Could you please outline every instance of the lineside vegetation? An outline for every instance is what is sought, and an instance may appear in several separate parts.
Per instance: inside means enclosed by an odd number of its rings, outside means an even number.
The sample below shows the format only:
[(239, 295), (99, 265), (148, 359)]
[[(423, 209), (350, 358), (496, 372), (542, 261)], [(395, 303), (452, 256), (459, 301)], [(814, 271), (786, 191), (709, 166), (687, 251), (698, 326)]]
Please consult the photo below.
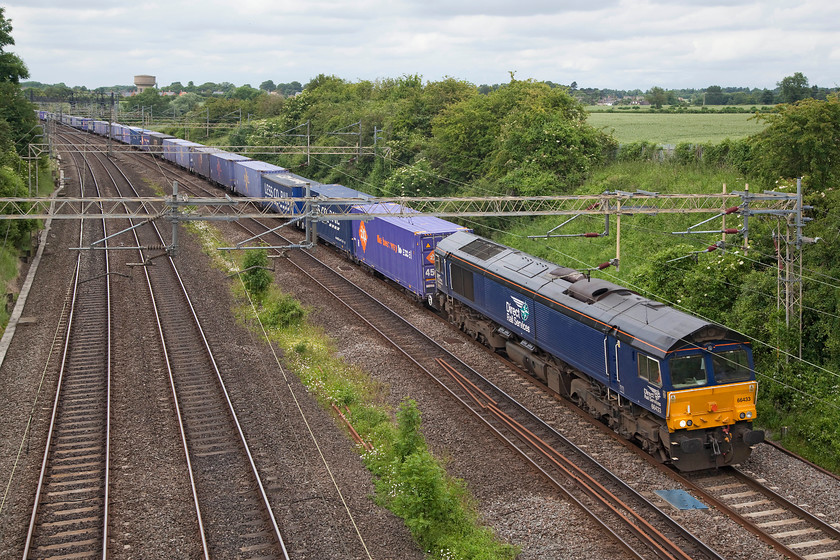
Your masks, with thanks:
[[(434, 558), (445, 560), (453, 558), (513, 559), (519, 550), (496, 540), (491, 530), (481, 525), (475, 505), (463, 482), (447, 474), (443, 463), (428, 450), (422, 432), (421, 413), (413, 399), (404, 399), (395, 414), (385, 401), (386, 388), (373, 381), (368, 375), (341, 358), (335, 344), (321, 329), (306, 321), (307, 311), (293, 297), (277, 290), (265, 268), (267, 260), (264, 250), (248, 251), (244, 257), (241, 294), (247, 295), (259, 321), (258, 331), (283, 350), (285, 367), (295, 374), (325, 409), (341, 411), (369, 447), (358, 446), (363, 461), (372, 474), (376, 490), (375, 501), (403, 519), (420, 547)], [(241, 310), (246, 322), (253, 323), (253, 315), (248, 308)]]

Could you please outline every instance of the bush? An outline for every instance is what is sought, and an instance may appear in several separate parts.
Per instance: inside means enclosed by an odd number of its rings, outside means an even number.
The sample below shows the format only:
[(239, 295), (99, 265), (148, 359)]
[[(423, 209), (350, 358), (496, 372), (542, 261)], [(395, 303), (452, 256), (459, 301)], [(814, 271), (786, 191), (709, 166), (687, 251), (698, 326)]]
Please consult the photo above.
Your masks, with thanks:
[(282, 294), (266, 302), (260, 313), (260, 319), (267, 328), (286, 328), (299, 325), (302, 323), (306, 315), (306, 311), (298, 301), (289, 295)]
[(265, 249), (246, 251), (243, 263), (243, 281), (246, 289), (253, 297), (260, 298), (266, 293), (273, 280), (270, 272), (266, 269), (268, 265), (268, 260)]
[(660, 159), (662, 151), (658, 145), (652, 142), (642, 141), (622, 145), (618, 152), (618, 161), (651, 161)]
[(430, 552), (434, 558), (458, 558), (513, 559), (519, 551), (515, 547), (496, 542), (491, 531), (479, 525), (477, 515), (462, 481), (448, 476), (438, 460), (428, 451), (421, 430), (421, 415), (414, 400), (408, 399), (403, 401), (397, 414), (398, 425), (390, 445), (383, 446), (384, 453), (372, 452), (365, 455), (366, 464), (376, 476), (377, 501), (403, 519), (422, 549)]

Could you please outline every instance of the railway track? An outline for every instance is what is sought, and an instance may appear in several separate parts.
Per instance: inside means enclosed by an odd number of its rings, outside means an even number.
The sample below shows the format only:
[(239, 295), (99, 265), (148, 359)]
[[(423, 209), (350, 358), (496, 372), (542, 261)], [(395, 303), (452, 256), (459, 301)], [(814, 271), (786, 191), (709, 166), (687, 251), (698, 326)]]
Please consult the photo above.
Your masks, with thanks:
[[(166, 242), (154, 223), (132, 230), (137, 246), (151, 248), (139, 251), (138, 265), (143, 270), (152, 303), (178, 421), (204, 558), (233, 558), (250, 559), (289, 558), (287, 550), (259, 472), (208, 340), (175, 262), (161, 251)], [(124, 196), (139, 196), (135, 191)]]
[[(78, 254), (72, 283), (58, 378), (44, 454), (22, 558), (57, 558), (106, 557), (108, 530), (108, 501), (110, 466), (111, 382), (111, 294), (108, 257), (105, 250)], [(88, 161), (77, 157), (75, 161), (83, 196), (101, 196)], [(83, 220), (79, 236), (80, 245), (102, 239), (107, 233), (104, 219), (93, 216), (91, 220)], [(90, 170), (90, 180), (85, 180)]]
[(840, 529), (818, 516), (809, 513), (803, 506), (797, 505), (757, 480), (736, 468), (724, 468), (719, 471), (683, 477), (699, 497), (724, 512), (780, 552), (791, 558), (807, 560), (823, 560), (840, 558)]
[[(255, 463), (205, 335), (174, 262), (166, 256), (155, 260), (156, 266), (141, 266), (155, 309), (158, 336), (166, 359), (172, 396), (177, 411), (181, 439), (199, 532), (197, 539), (204, 558), (289, 559), (286, 548)], [(62, 364), (45, 454), (23, 558), (107, 558), (109, 520), (108, 515), (111, 360), (110, 277), (106, 250), (79, 251), (64, 347)], [(79, 156), (81, 149), (72, 156), (87, 167), (78, 182), (88, 191), (96, 186), (95, 176), (109, 175), (119, 196), (130, 196), (119, 189), (133, 186), (116, 164), (110, 163), (100, 154)], [(139, 264), (148, 265), (166, 243), (152, 224), (134, 230), (135, 245), (159, 248), (139, 253)], [(86, 220), (77, 245), (83, 247), (109, 236), (102, 220)], [(149, 479), (134, 486), (136, 492), (155, 481)], [(93, 164), (100, 166), (94, 174)]]

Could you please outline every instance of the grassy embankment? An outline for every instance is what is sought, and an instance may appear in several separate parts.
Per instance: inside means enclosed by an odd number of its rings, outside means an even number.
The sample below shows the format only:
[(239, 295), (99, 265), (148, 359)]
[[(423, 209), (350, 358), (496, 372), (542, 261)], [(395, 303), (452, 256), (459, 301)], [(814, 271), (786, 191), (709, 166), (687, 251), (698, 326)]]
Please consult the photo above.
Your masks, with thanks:
[[(10, 246), (3, 241), (0, 244), (0, 281), (5, 288), (5, 293), (13, 293), (16, 300), (17, 294), (13, 287), (17, 281), (21, 271), (21, 257), (24, 252), (33, 252), (33, 247), (28, 243), (23, 247)], [(33, 193), (33, 196), (47, 196), (52, 193), (54, 186), (48, 165), (44, 165), (37, 170), (38, 176), (37, 183), (40, 189), (38, 193)], [(4, 330), (10, 320), (11, 306), (0, 305), (0, 331)], [(36, 235), (38, 230), (42, 227), (39, 223), (39, 227), (32, 231), (32, 235)], [(5, 236), (0, 230), (0, 241), (4, 240)], [(33, 190), (37, 180), (33, 178)], [(12, 221), (6, 221), (7, 226), (12, 224)], [(26, 197), (29, 192), (20, 194)], [(34, 166), (32, 172), (36, 173)]]

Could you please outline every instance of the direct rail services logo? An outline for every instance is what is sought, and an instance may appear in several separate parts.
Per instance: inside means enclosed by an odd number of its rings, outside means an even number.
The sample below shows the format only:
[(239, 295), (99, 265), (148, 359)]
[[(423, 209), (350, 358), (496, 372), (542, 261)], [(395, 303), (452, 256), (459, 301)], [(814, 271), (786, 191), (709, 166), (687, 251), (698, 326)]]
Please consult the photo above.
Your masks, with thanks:
[(527, 302), (513, 296), (510, 296), (510, 301), (505, 301), (506, 320), (510, 323), (526, 332), (531, 333), (531, 327), (527, 322), (530, 315), (530, 311)]

